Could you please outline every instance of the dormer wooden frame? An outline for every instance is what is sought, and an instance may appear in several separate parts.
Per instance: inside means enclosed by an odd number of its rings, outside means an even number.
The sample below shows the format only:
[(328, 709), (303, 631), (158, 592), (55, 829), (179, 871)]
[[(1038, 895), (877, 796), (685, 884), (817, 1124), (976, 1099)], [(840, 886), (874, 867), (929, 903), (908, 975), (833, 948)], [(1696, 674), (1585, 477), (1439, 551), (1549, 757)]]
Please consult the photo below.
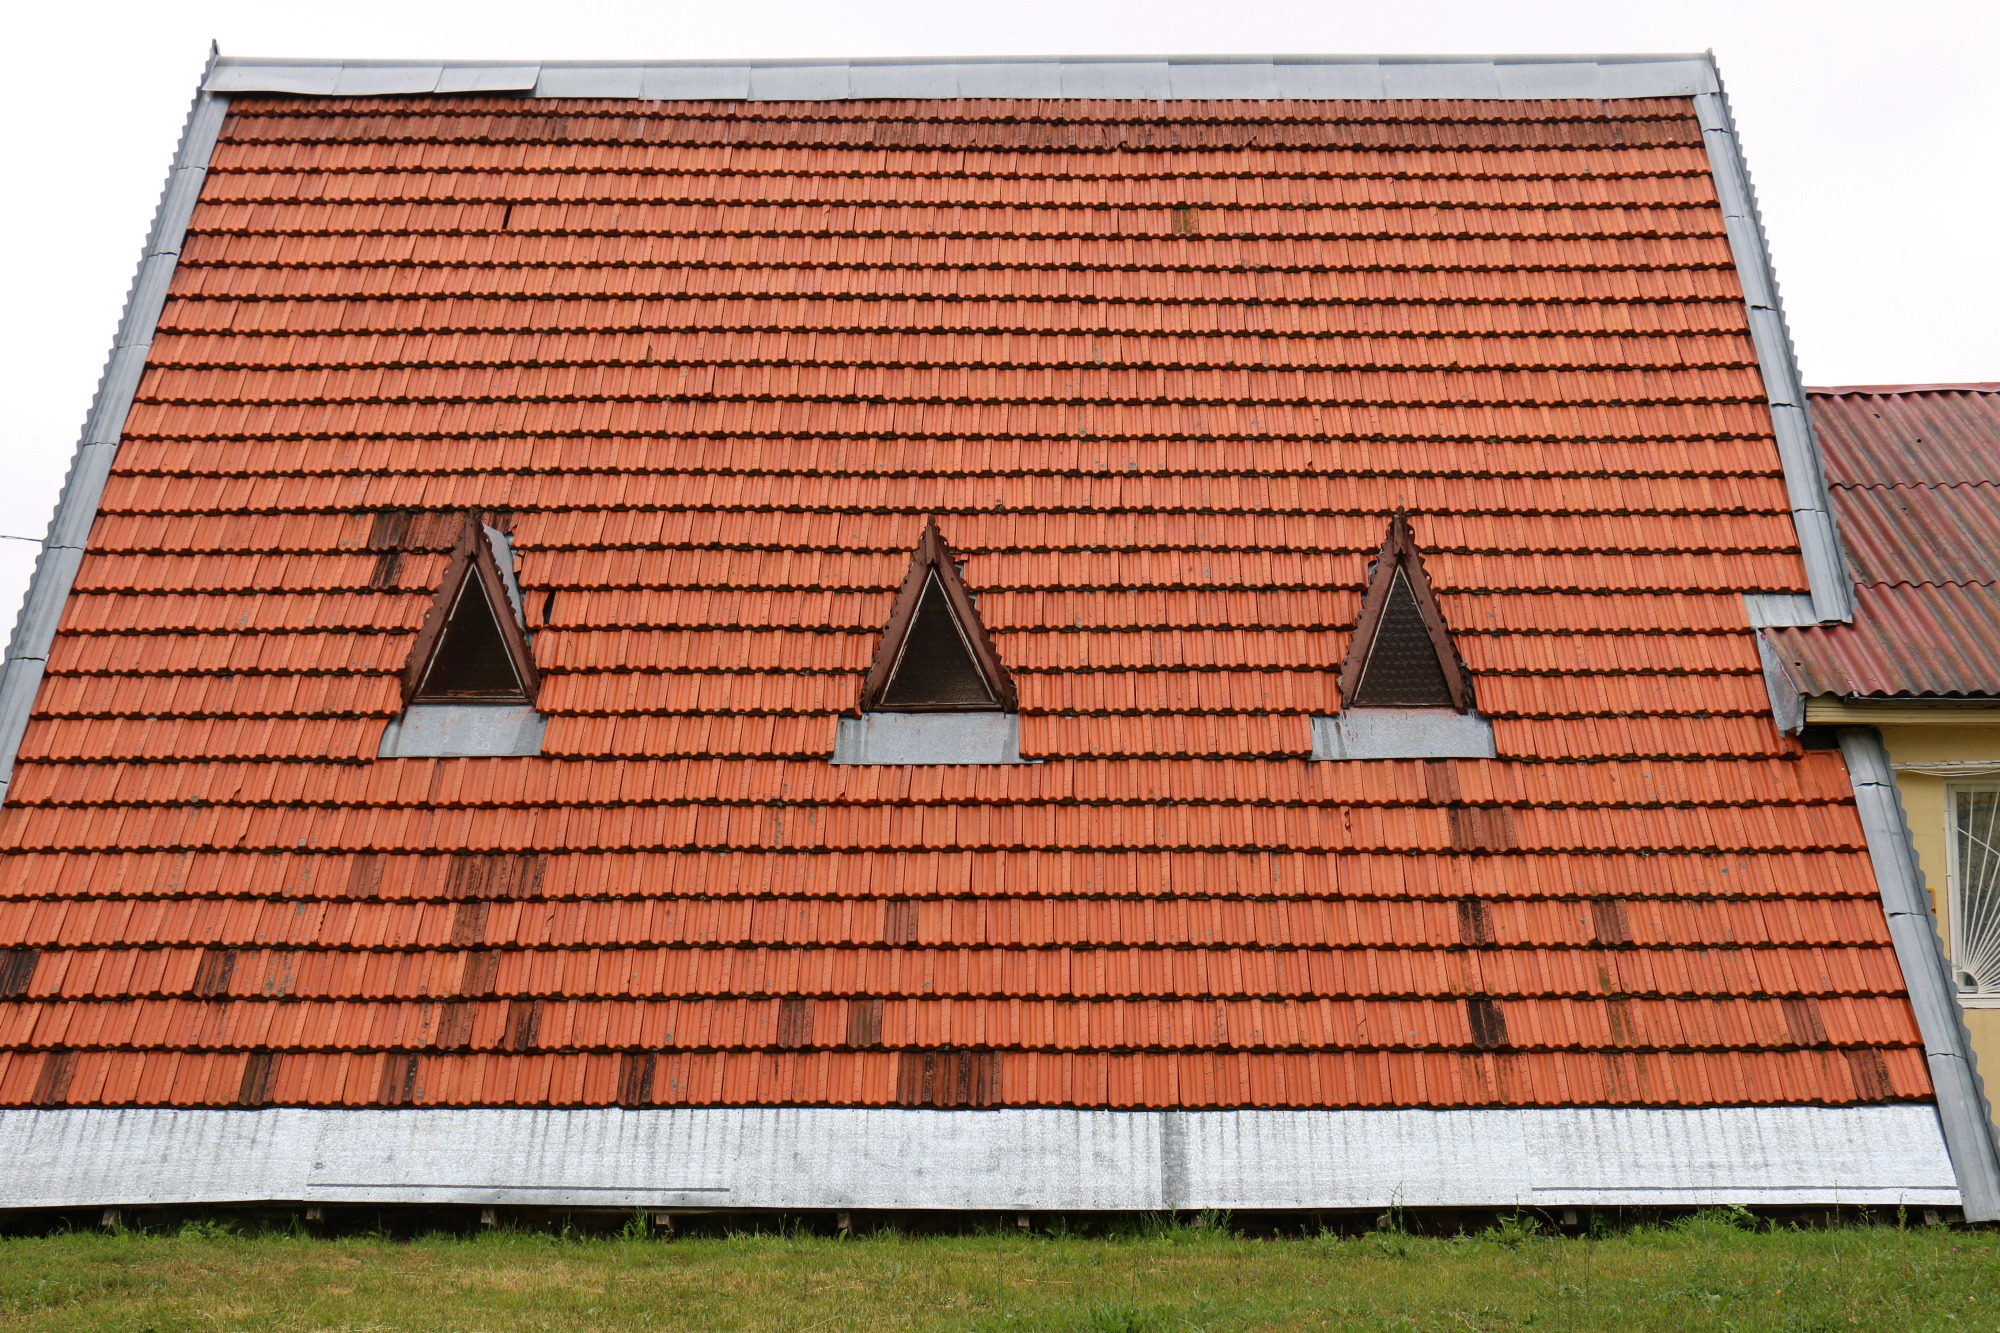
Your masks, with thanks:
[[(936, 712), (945, 711), (1018, 711), (1015, 683), (997, 655), (958, 572), (956, 559), (932, 517), (928, 519), (898, 594), (859, 699), (858, 711)], [(884, 707), (881, 702), (890, 682), (928, 581), (934, 573), (995, 702), (982, 706)]]
[(1472, 704), (1470, 687), (1423, 564), (1406, 511), (1398, 510), (1392, 519), (1370, 577), (1353, 640), (1338, 680), (1343, 710), (1351, 707), (1399, 570), (1407, 579), (1444, 677), (1453, 708), (1461, 714), (1469, 711)]
[(539, 678), (526, 636), (479, 513), (468, 513), (431, 607), (413, 645), (401, 678), (402, 700), (405, 708), (417, 698), (463, 588), (474, 580), (484, 593), (526, 701), (531, 704), (536, 700)]

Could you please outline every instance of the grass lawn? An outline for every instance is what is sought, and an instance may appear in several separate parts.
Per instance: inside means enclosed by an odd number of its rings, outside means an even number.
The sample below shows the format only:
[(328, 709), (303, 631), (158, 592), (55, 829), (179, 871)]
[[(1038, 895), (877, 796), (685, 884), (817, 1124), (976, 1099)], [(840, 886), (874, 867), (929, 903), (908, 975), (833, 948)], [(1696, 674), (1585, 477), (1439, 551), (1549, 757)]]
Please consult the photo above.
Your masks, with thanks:
[(808, 1236), (571, 1239), (519, 1232), (397, 1240), (232, 1235), (211, 1225), (168, 1234), (82, 1233), (0, 1240), (0, 1331), (411, 1330), (1077, 1330), (1081, 1333), (1304, 1329), (1491, 1330), (2000, 1330), (2000, 1233), (1889, 1225), (1751, 1231), (1713, 1215), (1594, 1239), (1557, 1239), (1507, 1227), (1467, 1239), (1424, 1239), (1391, 1232), (1339, 1239), (1246, 1240), (1216, 1228), (1156, 1226), (1113, 1238), (1016, 1232), (920, 1238), (885, 1232), (845, 1240)]

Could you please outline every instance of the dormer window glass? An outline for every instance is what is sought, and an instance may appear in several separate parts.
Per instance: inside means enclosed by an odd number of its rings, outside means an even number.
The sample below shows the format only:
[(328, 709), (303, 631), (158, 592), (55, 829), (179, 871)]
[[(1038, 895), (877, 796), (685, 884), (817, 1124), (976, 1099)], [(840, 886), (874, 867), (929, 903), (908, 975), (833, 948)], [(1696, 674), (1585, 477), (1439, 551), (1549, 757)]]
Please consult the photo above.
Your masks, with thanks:
[(880, 711), (979, 710), (999, 708), (999, 703), (978, 665), (970, 641), (953, 610), (935, 569), (926, 572), (924, 589), (877, 706)]
[(414, 695), (415, 702), (528, 702), (526, 693), (487, 597), (477, 578), (463, 580), (429, 665)]

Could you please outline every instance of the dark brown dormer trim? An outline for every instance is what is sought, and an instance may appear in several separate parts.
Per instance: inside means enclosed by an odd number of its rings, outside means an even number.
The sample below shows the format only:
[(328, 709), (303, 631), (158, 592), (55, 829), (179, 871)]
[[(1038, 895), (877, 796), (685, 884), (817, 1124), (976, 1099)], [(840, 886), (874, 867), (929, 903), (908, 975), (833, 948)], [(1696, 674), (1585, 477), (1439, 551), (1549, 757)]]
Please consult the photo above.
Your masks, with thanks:
[(1427, 705), (1396, 702), (1385, 703), (1364, 697), (1369, 664), (1375, 653), (1392, 599), (1412, 598), (1440, 670), (1447, 696), (1428, 706), (1449, 706), (1463, 714), (1472, 707), (1470, 684), (1460, 662), (1416, 544), (1406, 512), (1399, 510), (1389, 525), (1385, 540), (1376, 558), (1350, 650), (1339, 679), (1343, 709), (1376, 706), (1406, 707)]
[(519, 689), (479, 696), (457, 695), (451, 701), (532, 703), (537, 696), (538, 676), (528, 641), (515, 609), (506, 578), (498, 566), (493, 545), (478, 514), (467, 514), (441, 583), (401, 676), (403, 704), (430, 698), (424, 687), (456, 612), (477, 614), (477, 605), (469, 605), (467, 599), (480, 598), (494, 622)]
[[(960, 576), (956, 559), (933, 518), (927, 520), (859, 698), (858, 711), (996, 711), (1015, 712), (1018, 707), (1015, 685), (996, 652)], [(902, 663), (904, 651), (927, 591), (933, 587), (941, 594), (963, 644), (985, 684), (990, 699), (980, 703), (890, 701), (888, 697)]]

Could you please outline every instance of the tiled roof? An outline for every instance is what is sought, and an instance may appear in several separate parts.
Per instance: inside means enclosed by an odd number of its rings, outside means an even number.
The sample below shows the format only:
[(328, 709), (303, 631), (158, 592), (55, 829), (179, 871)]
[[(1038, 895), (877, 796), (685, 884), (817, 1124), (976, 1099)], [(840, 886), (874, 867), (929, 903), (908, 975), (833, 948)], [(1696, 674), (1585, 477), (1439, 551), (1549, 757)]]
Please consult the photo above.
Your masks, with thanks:
[[(1855, 1103), (1932, 1095), (1844, 767), (1776, 732), (1741, 594), (1808, 590), (1704, 139), (1688, 99), (1602, 101), (681, 103), (241, 99), (222, 133), (0, 823), (0, 1104), (911, 1104), (1294, 1107)], [(835, 716), (852, 707), (924, 520), (935, 514), (1021, 697), (1020, 768), (833, 767)], [(409, 649), (466, 510), (511, 530), (549, 723), (540, 758), (374, 759)], [(1331, 712), (1372, 555), (1403, 507), (1501, 758), (1309, 764), (1311, 714)], [(436, 513), (387, 540), (386, 510)]]
[(1850, 571), (1859, 589), (1853, 624), (1768, 631), (1788, 671), (1805, 695), (2000, 697), (2000, 454), (2000, 383), (1954, 385), (1866, 386), (1811, 390), (1811, 401)]

